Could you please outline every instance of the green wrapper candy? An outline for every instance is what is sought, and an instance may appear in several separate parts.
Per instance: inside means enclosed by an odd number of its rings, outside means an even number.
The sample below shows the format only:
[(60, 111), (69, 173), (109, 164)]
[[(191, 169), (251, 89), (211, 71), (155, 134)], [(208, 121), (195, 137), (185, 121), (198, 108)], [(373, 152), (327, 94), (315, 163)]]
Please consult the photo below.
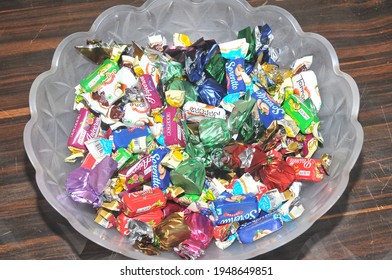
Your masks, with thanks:
[(234, 108), (227, 122), (229, 130), (232, 132), (235, 137), (236, 137), (244, 123), (251, 115), (253, 109), (256, 102), (256, 100), (250, 96), (251, 95), (247, 93), (244, 100), (239, 100), (234, 103)]
[(284, 102), (282, 107), (289, 116), (296, 122), (299, 127), (301, 132), (305, 134), (311, 133), (317, 129), (319, 124), (319, 119), (315, 108), (310, 99), (304, 100), (294, 94), (289, 96), (289, 98)]
[(101, 66), (100, 66), (92, 73), (85, 78), (80, 82), (80, 85), (85, 92), (92, 92), (97, 90), (99, 86), (103, 84), (106, 81), (111, 79), (116, 74), (119, 69), (117, 63), (109, 59), (106, 59)]
[(189, 101), (196, 101), (198, 97), (198, 93), (194, 87), (191, 83), (185, 80), (182, 80), (178, 78), (175, 78), (169, 83), (166, 90), (177, 90), (184, 91), (185, 93), (185, 103)]
[(189, 156), (194, 157), (192, 158), (204, 159), (206, 155), (205, 149), (198, 136), (192, 133), (189, 128), (185, 121), (182, 121), (182, 124), (185, 135), (187, 146), (186, 144), (186, 149), (185, 149)]
[(212, 57), (207, 64), (205, 68), (205, 71), (209, 73), (213, 79), (215, 79), (218, 83), (222, 84), (224, 81), (226, 72), (226, 68), (225, 65), (226, 61), (222, 56), (220, 53), (215, 53)]
[(200, 138), (206, 150), (209, 151), (215, 148), (222, 148), (227, 145), (230, 141), (232, 136), (228, 128), (226, 120), (218, 118), (213, 119), (205, 119), (200, 122), (199, 126), (199, 130)]
[(184, 72), (182, 64), (178, 62), (174, 61), (167, 61), (166, 65), (162, 65), (160, 66), (166, 70), (162, 72), (161, 77), (162, 83), (165, 84), (169, 82), (171, 80), (175, 78), (180, 78), (184, 76)]
[(120, 148), (114, 153), (113, 153), (112, 157), (118, 164), (118, 169), (120, 169), (126, 165), (136, 161), (138, 159), (137, 155), (134, 155), (129, 152), (124, 148)]
[(250, 26), (239, 31), (237, 37), (238, 39), (245, 38), (247, 43), (249, 44), (249, 47), (248, 52), (245, 58), (245, 60), (249, 60), (248, 61), (252, 59), (254, 55), (256, 44), (255, 39), (255, 35)]
[(181, 187), (185, 193), (190, 194), (200, 195), (202, 191), (204, 185), (206, 174), (205, 168), (202, 162), (193, 158), (191, 158), (179, 164), (176, 169), (172, 170), (170, 173), (170, 179), (173, 185)]

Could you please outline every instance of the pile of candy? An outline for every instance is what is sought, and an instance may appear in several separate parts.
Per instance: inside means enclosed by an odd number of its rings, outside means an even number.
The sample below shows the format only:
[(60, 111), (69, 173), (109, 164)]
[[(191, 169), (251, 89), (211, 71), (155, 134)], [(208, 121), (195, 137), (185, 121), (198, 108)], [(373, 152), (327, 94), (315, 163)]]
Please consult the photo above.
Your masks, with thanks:
[(311, 69), (312, 56), (304, 57), (294, 61), (290, 69), (282, 70), (276, 63), (279, 53), (269, 46), (274, 37), (267, 24), (253, 28), (246, 28), (238, 32), (238, 39), (222, 43), (201, 38), (192, 44), (185, 34), (173, 34), (173, 45), (167, 45), (164, 37), (160, 35), (148, 36), (148, 46), (142, 47), (135, 43), (123, 44), (88, 41), (86, 46), (75, 47), (84, 55), (100, 66), (76, 86), (74, 109), (80, 111), (68, 141), (71, 154), (65, 161), (73, 162), (82, 157), (82, 165), (68, 174), (66, 184), (67, 193), (76, 201), (91, 204), (96, 210), (96, 222), (106, 228), (115, 227), (122, 234), (128, 237), (134, 247), (149, 255), (159, 254), (163, 250), (173, 250), (183, 258), (196, 259), (202, 255), (213, 239), (220, 249), (225, 249), (237, 240), (242, 243), (249, 243), (277, 230), (302, 214), (304, 210), (299, 197), (302, 181), (319, 182), (327, 173), (332, 158), (325, 154), (319, 159), (311, 158), (323, 139), (318, 131), (319, 125), (318, 112), (322, 106), (315, 73)]

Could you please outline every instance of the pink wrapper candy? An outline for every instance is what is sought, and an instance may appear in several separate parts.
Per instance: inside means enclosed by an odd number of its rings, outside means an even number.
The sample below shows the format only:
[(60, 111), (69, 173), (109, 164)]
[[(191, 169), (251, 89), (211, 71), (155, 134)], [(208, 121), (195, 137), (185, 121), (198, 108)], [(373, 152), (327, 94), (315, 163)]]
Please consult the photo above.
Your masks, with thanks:
[(149, 153), (148, 155), (139, 160), (131, 165), (121, 170), (120, 169), (119, 176), (122, 177), (126, 177), (125, 185), (126, 189), (128, 192), (133, 191), (139, 186), (143, 184), (148, 180), (151, 178), (152, 170), (152, 165), (151, 156)]
[(178, 108), (172, 106), (168, 106), (163, 112), (163, 121), (164, 125), (163, 132), (165, 145), (169, 147), (172, 146), (185, 148), (186, 144), (184, 131), (181, 125), (182, 115)]
[(174, 248), (174, 250), (177, 254), (183, 258), (188, 259), (196, 259), (203, 255), (204, 255), (204, 251), (209, 245), (212, 240), (213, 236), (213, 225), (209, 218), (201, 214), (191, 212), (193, 213), (185, 213), (185, 221), (191, 230), (191, 235), (190, 239), (187, 239), (180, 243), (179, 246)]
[(84, 151), (88, 150), (87, 149), (84, 144), (86, 141), (97, 137), (100, 129), (101, 120), (100, 117), (96, 117), (95, 115), (85, 108), (81, 108), (78, 115), (71, 133), (67, 143), (68, 147), (72, 150), (74, 148)]
[(159, 96), (159, 94), (156, 88), (151, 75), (147, 74), (144, 74), (139, 77), (139, 83), (142, 91), (145, 97), (145, 98), (149, 104), (151, 109), (153, 110), (161, 108), (163, 104)]

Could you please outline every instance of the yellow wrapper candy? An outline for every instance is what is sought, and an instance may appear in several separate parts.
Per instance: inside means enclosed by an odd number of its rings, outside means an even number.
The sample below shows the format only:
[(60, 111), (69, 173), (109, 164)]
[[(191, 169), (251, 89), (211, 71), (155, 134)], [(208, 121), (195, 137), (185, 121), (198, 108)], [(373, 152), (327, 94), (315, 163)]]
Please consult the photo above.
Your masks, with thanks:
[(165, 92), (166, 100), (169, 105), (175, 107), (180, 107), (184, 104), (185, 98), (185, 91), (179, 90), (169, 90)]
[(173, 44), (176, 46), (191, 46), (192, 44), (189, 37), (187, 35), (179, 33), (174, 33), (173, 38)]

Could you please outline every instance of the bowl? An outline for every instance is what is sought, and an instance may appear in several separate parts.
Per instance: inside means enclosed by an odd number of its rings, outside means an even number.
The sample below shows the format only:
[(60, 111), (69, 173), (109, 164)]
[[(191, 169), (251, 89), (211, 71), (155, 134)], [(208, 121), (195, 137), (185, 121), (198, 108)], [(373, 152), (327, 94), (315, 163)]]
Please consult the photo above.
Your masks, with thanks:
[(24, 144), (29, 158), (35, 168), (37, 185), (48, 202), (79, 232), (92, 241), (113, 251), (135, 259), (179, 259), (177, 255), (171, 252), (151, 257), (134, 250), (126, 238), (113, 229), (105, 229), (94, 222), (95, 212), (91, 206), (74, 202), (65, 192), (65, 183), (67, 174), (79, 165), (64, 163), (64, 158), (69, 155), (67, 141), (78, 112), (73, 111), (74, 87), (96, 67), (75, 50), (74, 46), (85, 44), (87, 39), (100, 39), (107, 42), (113, 41), (127, 43), (133, 41), (146, 46), (148, 35), (159, 33), (170, 39), (174, 32), (186, 33), (193, 41), (201, 37), (225, 42), (236, 38), (236, 32), (248, 26), (252, 27), (266, 23), (271, 27), (274, 35), (272, 46), (280, 51), (278, 63), (282, 68), (288, 68), (293, 60), (308, 55), (313, 55), (313, 63), (311, 68), (317, 75), (323, 106), (319, 113), (324, 144), (315, 154), (316, 158), (325, 153), (331, 154), (333, 158), (330, 175), (319, 183), (305, 184), (301, 193), (301, 200), (306, 210), (300, 218), (285, 225), (282, 230), (258, 240), (254, 243), (243, 245), (237, 242), (224, 251), (211, 244), (202, 259), (245, 259), (261, 255), (285, 244), (304, 233), (309, 227), (334, 205), (345, 190), (349, 180), (349, 174), (360, 153), (363, 142), (363, 130), (357, 119), (359, 107), (359, 93), (355, 81), (348, 75), (340, 71), (337, 56), (332, 45), (323, 37), (314, 33), (305, 33), (291, 14), (282, 8), (266, 5), (255, 8), (241, 0), (219, 0), (215, 1), (197, 0), (151, 0), (145, 2), (140, 8), (127, 5), (115, 6), (105, 11), (96, 19), (88, 32), (79, 32), (66, 37), (59, 45), (55, 51), (50, 70), (39, 75), (32, 85), (29, 98), (31, 117), (24, 130)]

